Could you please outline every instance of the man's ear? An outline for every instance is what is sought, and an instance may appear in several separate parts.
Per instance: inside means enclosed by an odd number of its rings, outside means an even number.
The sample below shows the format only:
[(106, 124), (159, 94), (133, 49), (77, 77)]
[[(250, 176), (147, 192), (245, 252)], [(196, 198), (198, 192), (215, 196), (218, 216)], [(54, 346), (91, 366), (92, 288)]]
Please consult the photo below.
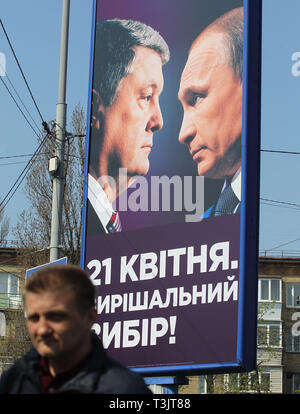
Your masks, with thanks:
[(97, 90), (93, 89), (92, 90), (92, 124), (91, 126), (97, 129), (101, 128), (100, 127), (100, 120), (102, 117), (101, 118), (100, 114), (104, 115), (104, 108), (103, 101), (100, 94)]
[(88, 320), (88, 324), (90, 328), (91, 328), (94, 323), (96, 322), (97, 316), (97, 310), (94, 308), (90, 308), (88, 311), (87, 316)]

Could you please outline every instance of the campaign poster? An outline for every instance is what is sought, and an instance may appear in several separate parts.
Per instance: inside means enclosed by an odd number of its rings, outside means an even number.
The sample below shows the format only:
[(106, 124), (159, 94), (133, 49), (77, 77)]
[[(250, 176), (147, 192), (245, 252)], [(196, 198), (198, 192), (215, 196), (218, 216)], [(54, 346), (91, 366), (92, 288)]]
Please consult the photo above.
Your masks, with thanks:
[[(97, 289), (98, 321), (93, 327), (110, 354), (127, 366), (146, 375), (158, 375), (172, 373), (202, 372), (215, 369), (223, 371), (253, 369), (255, 364), (255, 324), (256, 254), (258, 186), (256, 159), (259, 139), (259, 23), (260, 3), (239, 0), (154, 0), (147, 2), (136, 0), (97, 0), (94, 5), (92, 36), (85, 176), (81, 265), (89, 274)], [(255, 170), (250, 169), (254, 160)]]

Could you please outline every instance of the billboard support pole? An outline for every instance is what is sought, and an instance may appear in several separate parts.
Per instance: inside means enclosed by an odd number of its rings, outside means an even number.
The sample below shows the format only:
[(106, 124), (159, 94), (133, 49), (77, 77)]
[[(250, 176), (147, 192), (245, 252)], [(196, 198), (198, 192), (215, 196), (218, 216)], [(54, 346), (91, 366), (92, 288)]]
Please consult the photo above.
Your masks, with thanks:
[(57, 164), (57, 169), (53, 175), (52, 211), (51, 231), (50, 250), (50, 262), (54, 261), (60, 258), (62, 223), (63, 201), (64, 175), (64, 152), (66, 129), (66, 112), (67, 107), (66, 102), (66, 89), (67, 69), (68, 47), (69, 18), (70, 0), (63, 0), (62, 16), (61, 37), (60, 64), (59, 80), (58, 101), (56, 108), (56, 129), (55, 152), (55, 160)]

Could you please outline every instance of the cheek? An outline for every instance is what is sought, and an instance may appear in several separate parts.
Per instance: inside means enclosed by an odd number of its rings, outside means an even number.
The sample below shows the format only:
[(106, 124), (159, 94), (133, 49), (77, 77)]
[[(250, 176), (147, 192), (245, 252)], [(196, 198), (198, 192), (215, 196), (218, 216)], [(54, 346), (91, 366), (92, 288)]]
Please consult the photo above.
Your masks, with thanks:
[(32, 337), (34, 336), (34, 332), (35, 332), (34, 328), (31, 324), (27, 323), (26, 325), (29, 336)]
[(197, 131), (205, 140), (204, 144), (221, 156), (226, 152), (227, 147), (231, 145), (241, 134), (242, 122), (242, 111), (240, 99), (233, 94), (233, 96), (225, 94), (218, 98), (213, 100), (203, 109), (201, 115), (199, 110), (197, 125)]
[(228, 136), (233, 140), (238, 137), (241, 133), (242, 127), (242, 86), (231, 88), (228, 92), (226, 98), (226, 106), (224, 106), (224, 124), (228, 132)]
[(200, 110), (195, 113), (194, 120), (195, 118), (196, 131), (199, 138), (200, 144), (208, 147), (208, 149), (216, 149), (219, 145), (218, 141), (218, 137), (222, 129), (222, 125), (223, 121), (222, 112), (217, 110), (216, 105), (212, 108), (207, 106), (207, 107)]

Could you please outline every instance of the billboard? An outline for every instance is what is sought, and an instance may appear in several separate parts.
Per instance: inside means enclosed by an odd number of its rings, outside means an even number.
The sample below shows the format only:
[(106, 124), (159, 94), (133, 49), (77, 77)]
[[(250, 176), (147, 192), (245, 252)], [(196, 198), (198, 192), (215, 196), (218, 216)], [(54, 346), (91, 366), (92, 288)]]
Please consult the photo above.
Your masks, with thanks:
[(158, 375), (194, 372), (251, 370), (255, 368), (256, 339), (257, 246), (259, 161), (260, 35), (260, 1), (220, 0), (188, 0), (154, 0), (148, 3), (137, 0), (97, 0), (94, 5), (91, 57), (88, 123), (86, 153), (81, 266), (87, 270), (97, 289), (98, 322), (93, 327), (110, 354), (127, 366), (145, 375)]

